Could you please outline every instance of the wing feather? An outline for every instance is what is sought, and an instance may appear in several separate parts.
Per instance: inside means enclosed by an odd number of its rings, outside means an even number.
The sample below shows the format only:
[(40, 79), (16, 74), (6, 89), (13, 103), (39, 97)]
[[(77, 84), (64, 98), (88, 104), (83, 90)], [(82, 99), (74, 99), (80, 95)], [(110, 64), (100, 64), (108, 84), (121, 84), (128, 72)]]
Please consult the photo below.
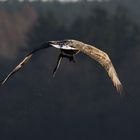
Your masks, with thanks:
[(98, 62), (104, 67), (112, 81), (118, 92), (121, 93), (122, 91), (122, 85), (118, 77), (115, 69), (108, 55), (104, 52), (97, 48), (90, 45), (89, 45), (82, 43), (82, 45), (80, 44), (81, 45), (76, 45), (75, 48), (77, 48), (81, 51), (97, 61)]
[(33, 54), (41, 50), (49, 47), (48, 43), (47, 42), (42, 44), (40, 44), (42, 45), (38, 48), (29, 53), (16, 67), (12, 70), (0, 84), (0, 85), (4, 85), (7, 80), (14, 74), (20, 70), (20, 69), (24, 67), (24, 65), (28, 63), (28, 62), (31, 58)]

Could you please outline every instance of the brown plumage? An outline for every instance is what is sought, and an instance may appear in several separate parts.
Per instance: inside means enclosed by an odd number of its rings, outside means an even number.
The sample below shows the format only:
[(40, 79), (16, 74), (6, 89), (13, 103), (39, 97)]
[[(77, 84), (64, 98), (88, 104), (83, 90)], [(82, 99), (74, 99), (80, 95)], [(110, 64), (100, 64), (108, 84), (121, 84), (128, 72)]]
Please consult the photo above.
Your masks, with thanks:
[(61, 53), (58, 59), (57, 65), (54, 70), (54, 73), (56, 73), (56, 71), (58, 68), (63, 57), (65, 57), (69, 59), (70, 61), (73, 60), (74, 62), (74, 58), (73, 56), (80, 52), (82, 52), (86, 54), (97, 61), (98, 62), (104, 67), (112, 81), (118, 92), (121, 93), (122, 89), (122, 85), (118, 77), (114, 67), (109, 57), (106, 53), (95, 47), (81, 42), (76, 40), (64, 40), (60, 41), (51, 41), (44, 43), (37, 49), (36, 49), (27, 55), (21, 63), (9, 74), (8, 75), (2, 82), (1, 84), (3, 85), (13, 74), (21, 69), (30, 59), (34, 53), (38, 51), (49, 47), (52, 46), (61, 50)]
[(122, 89), (122, 85), (118, 77), (115, 69), (108, 55), (104, 52), (93, 46), (86, 44), (83, 43), (78, 41), (78, 43), (76, 40), (77, 43), (74, 42), (76, 41), (72, 41), (75, 45), (74, 44), (75, 48), (76, 48), (82, 52), (86, 54), (97, 61), (98, 62), (104, 67), (112, 81), (117, 90), (117, 91), (121, 93)]

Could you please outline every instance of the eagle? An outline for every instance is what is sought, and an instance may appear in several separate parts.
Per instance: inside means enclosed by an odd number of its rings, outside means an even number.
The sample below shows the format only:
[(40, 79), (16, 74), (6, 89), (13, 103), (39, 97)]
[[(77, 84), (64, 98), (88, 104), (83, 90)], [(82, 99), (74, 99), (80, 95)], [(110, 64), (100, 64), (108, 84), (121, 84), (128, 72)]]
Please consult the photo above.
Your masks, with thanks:
[(121, 93), (123, 88), (123, 87), (118, 77), (115, 69), (108, 55), (103, 51), (99, 49), (94, 46), (87, 44), (86, 44), (82, 42), (77, 40), (67, 39), (66, 40), (48, 41), (41, 44), (38, 48), (33, 50), (27, 54), (25, 58), (11, 71), (1, 83), (1, 85), (4, 85), (7, 80), (14, 74), (22, 68), (23, 68), (25, 64), (29, 61), (34, 54), (39, 51), (50, 47), (54, 47), (58, 49), (60, 49), (60, 53), (58, 58), (57, 63), (53, 71), (53, 77), (55, 76), (56, 72), (58, 69), (63, 58), (65, 58), (69, 59), (69, 61), (75, 62), (75, 55), (76, 55), (80, 52), (82, 52), (90, 57), (96, 61), (103, 66), (106, 71), (107, 71), (108, 75), (111, 79), (113, 83), (113, 84), (116, 88), (117, 92)]

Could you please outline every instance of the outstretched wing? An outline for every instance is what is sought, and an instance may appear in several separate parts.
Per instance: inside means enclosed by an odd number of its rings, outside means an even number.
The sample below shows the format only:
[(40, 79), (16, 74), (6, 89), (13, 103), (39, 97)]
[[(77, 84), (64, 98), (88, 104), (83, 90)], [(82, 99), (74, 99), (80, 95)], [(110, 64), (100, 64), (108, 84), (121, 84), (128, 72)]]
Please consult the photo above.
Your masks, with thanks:
[(28, 63), (28, 62), (31, 58), (34, 53), (36, 53), (36, 52), (49, 47), (49, 46), (48, 42), (44, 42), (46, 43), (40, 44), (42, 45), (38, 48), (29, 53), (16, 67), (10, 72), (7, 76), (0, 84), (2, 85), (14, 74), (22, 68), (23, 68), (26, 63)]
[(82, 43), (82, 45), (79, 45), (73, 46), (89, 56), (94, 59), (102, 65), (106, 70), (114, 85), (119, 93), (123, 92), (122, 91), (122, 85), (118, 77), (115, 69), (108, 55), (104, 52), (95, 47), (93, 47), (93, 46)]

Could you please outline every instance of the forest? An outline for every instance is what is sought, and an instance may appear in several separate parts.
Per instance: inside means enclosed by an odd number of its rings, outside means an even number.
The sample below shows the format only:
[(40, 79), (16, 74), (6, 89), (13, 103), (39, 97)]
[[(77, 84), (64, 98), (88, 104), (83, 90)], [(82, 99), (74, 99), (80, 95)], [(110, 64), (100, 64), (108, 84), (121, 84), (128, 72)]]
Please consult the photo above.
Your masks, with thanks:
[(106, 72), (98, 63), (81, 53), (76, 56), (76, 63), (69, 62), (67, 59), (64, 59), (54, 79), (52, 76), (52, 71), (55, 66), (60, 51), (54, 48), (47, 49), (34, 55), (31, 61), (20, 71), (13, 76), (0, 90), (0, 136), (4, 139), (32, 139), (36, 140), (41, 139), (84, 140), (93, 139), (98, 140), (105, 139), (103, 140), (139, 139), (140, 112), (139, 108), (140, 104), (139, 86), (140, 82), (139, 74), (140, 70), (140, 26), (138, 5), (140, 5), (138, 0), (132, 3), (125, 0), (121, 2), (113, 0), (109, 2), (89, 2), (84, 0), (74, 3), (62, 3), (57, 1), (49, 2), (18, 2), (10, 1), (0, 2), (0, 66), (1, 70), (0, 77), (1, 81), (32, 49), (39, 47), (40, 43), (51, 40), (75, 39), (95, 46), (104, 51), (109, 55), (117, 71), (119, 77), (124, 87), (123, 96), (118, 94)]

